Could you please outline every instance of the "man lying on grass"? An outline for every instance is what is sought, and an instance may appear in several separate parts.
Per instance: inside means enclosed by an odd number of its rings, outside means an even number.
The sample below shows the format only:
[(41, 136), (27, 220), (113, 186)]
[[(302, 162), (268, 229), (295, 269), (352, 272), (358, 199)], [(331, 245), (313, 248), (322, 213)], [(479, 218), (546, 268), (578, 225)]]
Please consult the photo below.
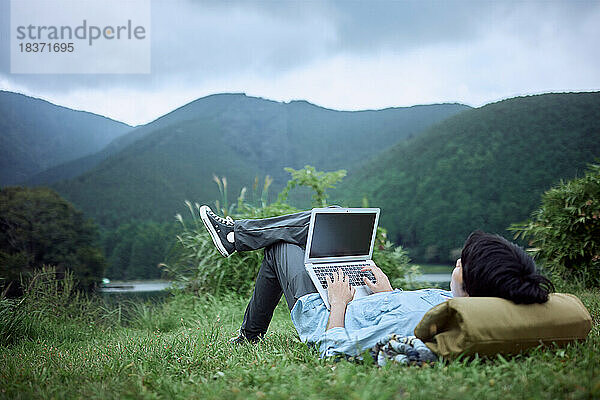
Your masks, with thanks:
[(405, 291), (392, 288), (386, 275), (377, 267), (366, 267), (375, 277), (375, 283), (365, 278), (365, 283), (375, 294), (354, 299), (354, 289), (340, 270), (328, 280), (328, 297), (331, 307), (329, 312), (304, 267), (304, 256), (311, 211), (272, 218), (234, 221), (229, 217), (225, 219), (214, 214), (207, 205), (199, 209), (201, 218), (220, 253), (226, 257), (237, 251), (246, 251), (264, 248), (264, 258), (257, 277), (253, 294), (245, 313), (239, 336), (231, 340), (237, 343), (247, 341), (256, 342), (266, 333), (275, 308), (284, 293), (293, 323), (302, 341), (310, 345), (317, 345), (322, 357), (339, 354), (358, 355), (388, 335), (412, 336), (416, 326), (429, 309), (452, 297), (481, 296), (501, 297), (519, 303), (545, 303), (554, 287), (548, 279), (537, 273), (533, 259), (516, 245), (499, 236), (476, 231), (468, 237), (452, 274), (451, 291), (436, 289)]

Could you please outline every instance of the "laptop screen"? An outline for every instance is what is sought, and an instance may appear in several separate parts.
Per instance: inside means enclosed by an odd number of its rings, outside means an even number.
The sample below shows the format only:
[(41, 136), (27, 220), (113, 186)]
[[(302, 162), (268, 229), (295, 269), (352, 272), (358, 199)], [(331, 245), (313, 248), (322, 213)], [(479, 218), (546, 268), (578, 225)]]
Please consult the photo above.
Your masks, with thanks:
[(369, 255), (373, 231), (375, 229), (376, 213), (316, 213), (315, 217), (309, 258), (336, 257)]

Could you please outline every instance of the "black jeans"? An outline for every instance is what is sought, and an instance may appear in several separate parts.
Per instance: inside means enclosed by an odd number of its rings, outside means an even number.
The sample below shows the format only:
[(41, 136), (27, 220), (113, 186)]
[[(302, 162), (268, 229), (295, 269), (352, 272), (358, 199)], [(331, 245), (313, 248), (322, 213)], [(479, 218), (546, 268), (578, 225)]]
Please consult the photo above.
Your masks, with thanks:
[(264, 248), (264, 259), (258, 273), (253, 294), (246, 309), (240, 332), (249, 339), (260, 337), (265, 334), (272, 318), (274, 310), (284, 293), (290, 311), (298, 299), (304, 295), (317, 292), (315, 287), (304, 267), (304, 250), (306, 243), (310, 218), (310, 211), (264, 219), (235, 221), (234, 229), (236, 250), (241, 251), (253, 250)]

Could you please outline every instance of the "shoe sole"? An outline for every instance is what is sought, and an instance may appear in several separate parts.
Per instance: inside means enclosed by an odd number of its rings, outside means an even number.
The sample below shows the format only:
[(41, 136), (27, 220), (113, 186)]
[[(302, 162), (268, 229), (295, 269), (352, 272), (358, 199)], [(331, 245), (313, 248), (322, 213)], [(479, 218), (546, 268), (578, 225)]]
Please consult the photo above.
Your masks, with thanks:
[(221, 241), (208, 216), (206, 211), (208, 207), (203, 205), (200, 209), (200, 216), (203, 223), (205, 227), (209, 233), (214, 244), (218, 251), (225, 257), (229, 257), (230, 255), (224, 247)]

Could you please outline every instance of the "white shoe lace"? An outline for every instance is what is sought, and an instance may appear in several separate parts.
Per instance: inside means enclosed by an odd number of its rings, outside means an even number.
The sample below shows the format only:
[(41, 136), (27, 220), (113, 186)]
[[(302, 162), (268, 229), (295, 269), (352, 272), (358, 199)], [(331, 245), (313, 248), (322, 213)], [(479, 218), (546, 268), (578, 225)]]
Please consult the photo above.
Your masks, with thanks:
[(229, 226), (233, 226), (234, 224), (234, 220), (229, 216), (228, 216), (225, 218), (223, 218), (217, 215), (209, 209), (207, 212), (211, 217), (221, 224)]

